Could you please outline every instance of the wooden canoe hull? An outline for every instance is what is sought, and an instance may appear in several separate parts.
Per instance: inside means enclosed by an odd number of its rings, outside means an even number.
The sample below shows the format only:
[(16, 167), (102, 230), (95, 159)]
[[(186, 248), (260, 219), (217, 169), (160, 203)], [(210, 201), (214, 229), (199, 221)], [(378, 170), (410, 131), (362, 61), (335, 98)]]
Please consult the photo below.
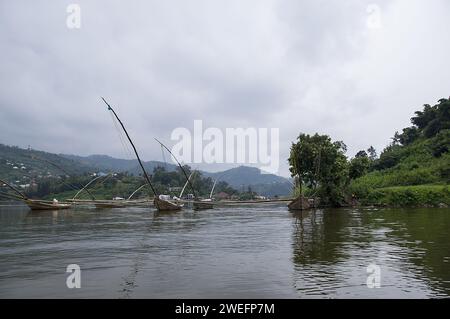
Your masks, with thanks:
[(193, 206), (194, 210), (199, 210), (212, 209), (214, 208), (214, 204), (212, 202), (204, 201), (206, 202), (200, 201), (195, 201), (194, 203), (193, 201)]
[(158, 199), (160, 198), (155, 198), (154, 200), (154, 204), (158, 211), (177, 211), (182, 209), (183, 205), (184, 204), (177, 204), (166, 200)]
[(103, 203), (96, 203), (94, 204), (96, 208), (100, 209), (105, 208), (122, 208), (126, 206), (124, 203), (118, 203), (107, 202)]
[(25, 200), (25, 202), (29, 207), (32, 210), (58, 210), (67, 209), (71, 208), (71, 204), (61, 203), (54, 203), (49, 201), (45, 201), (31, 200), (27, 199), (29, 200)]

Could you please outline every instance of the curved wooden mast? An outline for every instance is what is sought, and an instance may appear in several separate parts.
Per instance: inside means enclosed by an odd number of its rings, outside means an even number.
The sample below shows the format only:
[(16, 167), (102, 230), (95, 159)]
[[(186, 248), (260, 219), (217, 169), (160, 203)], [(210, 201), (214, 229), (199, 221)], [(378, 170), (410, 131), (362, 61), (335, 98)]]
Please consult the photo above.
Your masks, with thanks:
[(190, 187), (191, 188), (195, 199), (197, 199), (197, 196), (194, 188), (186, 172), (183, 167), (177, 159), (169, 149), (161, 142), (157, 139), (155, 138), (156, 141), (168, 151), (170, 155), (174, 158), (178, 165), (181, 169), (186, 178), (188, 183), (189, 183)]
[(146, 180), (155, 196), (156, 197), (158, 197), (157, 193), (153, 186), (147, 173), (141, 161), (135, 146), (134, 145), (124, 125), (116, 113), (113, 109), (106, 101), (102, 96), (102, 99), (107, 106), (108, 106), (108, 110), (111, 111), (120, 124), (126, 135), (133, 149), (143, 173)]

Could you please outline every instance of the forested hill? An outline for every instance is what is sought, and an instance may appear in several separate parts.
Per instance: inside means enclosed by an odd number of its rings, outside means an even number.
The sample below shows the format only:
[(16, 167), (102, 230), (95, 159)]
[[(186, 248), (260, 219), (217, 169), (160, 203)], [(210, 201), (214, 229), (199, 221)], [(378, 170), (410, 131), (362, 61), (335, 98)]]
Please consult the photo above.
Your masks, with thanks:
[(18, 147), (0, 144), (0, 177), (16, 184), (20, 183), (27, 184), (31, 178), (37, 178), (62, 175), (66, 174), (73, 175), (80, 175), (95, 171), (95, 168), (89, 166), (74, 160), (65, 158), (56, 154), (29, 149), (22, 149)]
[[(66, 158), (71, 159), (83, 164), (101, 171), (107, 172), (111, 171), (116, 172), (127, 172), (131, 174), (136, 176), (141, 174), (141, 169), (136, 159), (122, 159), (116, 158), (106, 155), (98, 155), (82, 156), (61, 154), (61, 156)], [(157, 167), (164, 167), (168, 171), (175, 171), (178, 166), (171, 163), (167, 163), (158, 161), (144, 161), (143, 163), (145, 168), (148, 172), (152, 172)]]
[[(388, 189), (391, 193), (405, 186), (415, 186), (408, 190), (412, 191), (407, 194), (411, 199), (418, 196), (420, 192), (428, 193), (443, 186), (445, 191), (450, 180), (450, 99), (440, 99), (436, 105), (424, 105), (423, 111), (417, 111), (411, 119), (412, 126), (405, 128), (400, 132), (395, 133), (390, 144), (382, 151), (379, 157), (371, 160), (364, 151), (359, 152), (350, 162), (350, 175), (353, 179), (352, 184), (352, 190), (360, 197), (369, 199), (369, 202), (376, 202)], [(406, 197), (401, 200), (408, 200)], [(444, 197), (441, 202), (445, 202)]]
[[(23, 189), (40, 179), (69, 175), (74, 177), (89, 173), (125, 172), (137, 177), (141, 174), (141, 170), (136, 160), (120, 159), (104, 155), (79, 156), (75, 155), (54, 154), (46, 152), (19, 148), (15, 146), (8, 146), (0, 144), (0, 178), (17, 185), (23, 185)], [(201, 172), (205, 177), (209, 177), (213, 180), (220, 177), (220, 181), (226, 182), (239, 191), (247, 191), (249, 187), (259, 194), (267, 196), (288, 195), (292, 192), (292, 185), (287, 179), (273, 174), (262, 174), (260, 170), (256, 168), (242, 166), (222, 172), (213, 173)], [(156, 167), (164, 167), (167, 172), (173, 172), (177, 170), (177, 165), (156, 161), (145, 161), (144, 166), (149, 173), (153, 173)]]
[(264, 173), (258, 168), (245, 166), (240, 166), (221, 172), (213, 173), (203, 172), (204, 175), (214, 179), (218, 178), (238, 190), (243, 191), (249, 187), (254, 191), (260, 194), (268, 196), (285, 195), (291, 194), (293, 186), (289, 180), (280, 176), (272, 174)]

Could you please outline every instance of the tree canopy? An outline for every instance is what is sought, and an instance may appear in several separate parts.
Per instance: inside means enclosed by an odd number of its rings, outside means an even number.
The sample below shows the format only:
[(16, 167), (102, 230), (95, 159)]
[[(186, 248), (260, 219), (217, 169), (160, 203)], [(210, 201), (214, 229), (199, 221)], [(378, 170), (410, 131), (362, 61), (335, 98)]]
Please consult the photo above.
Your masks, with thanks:
[(300, 185), (304, 184), (309, 187), (316, 189), (322, 201), (336, 205), (340, 204), (344, 196), (343, 191), (348, 178), (348, 169), (347, 160), (345, 155), (346, 147), (344, 143), (340, 141), (332, 142), (331, 138), (327, 135), (320, 135), (316, 133), (315, 135), (302, 134), (298, 137), (297, 142), (292, 144), (289, 158), (290, 170), (292, 177), (298, 176)]

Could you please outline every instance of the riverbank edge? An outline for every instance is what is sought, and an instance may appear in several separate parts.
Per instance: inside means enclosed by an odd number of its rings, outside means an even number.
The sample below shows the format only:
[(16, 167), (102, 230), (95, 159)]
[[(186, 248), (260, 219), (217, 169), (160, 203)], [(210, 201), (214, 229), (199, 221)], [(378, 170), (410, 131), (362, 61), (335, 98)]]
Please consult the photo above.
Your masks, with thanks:
[(378, 207), (409, 208), (413, 207), (422, 208), (448, 208), (450, 205), (450, 191), (448, 185), (413, 185), (409, 186), (396, 186), (371, 189), (366, 190), (365, 194), (356, 194), (358, 205), (355, 207)]

